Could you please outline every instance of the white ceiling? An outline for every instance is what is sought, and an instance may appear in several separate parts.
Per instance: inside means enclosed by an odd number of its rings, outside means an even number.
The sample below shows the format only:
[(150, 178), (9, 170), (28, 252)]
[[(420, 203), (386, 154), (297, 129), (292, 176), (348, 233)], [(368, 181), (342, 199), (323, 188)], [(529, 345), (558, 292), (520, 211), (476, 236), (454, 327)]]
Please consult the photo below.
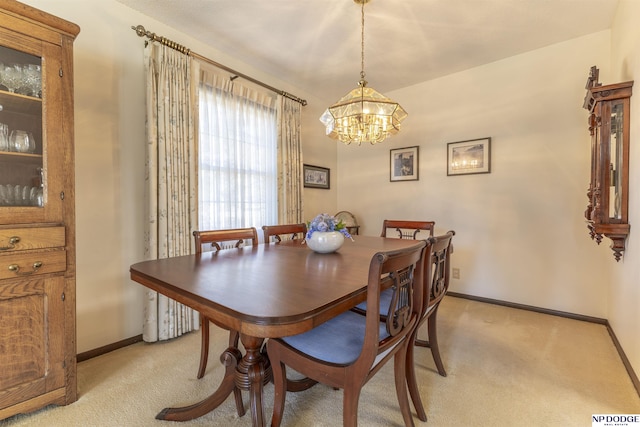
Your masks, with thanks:
[[(584, 35), (610, 28), (618, 0), (373, 0), (365, 6), (365, 72), (370, 86), (383, 93)], [(321, 99), (333, 102), (355, 87), (360, 74), (360, 7), (351, 0), (116, 0), (240, 60), (305, 90)], [(145, 22), (131, 23), (146, 26)], [(184, 40), (173, 41), (184, 44)]]

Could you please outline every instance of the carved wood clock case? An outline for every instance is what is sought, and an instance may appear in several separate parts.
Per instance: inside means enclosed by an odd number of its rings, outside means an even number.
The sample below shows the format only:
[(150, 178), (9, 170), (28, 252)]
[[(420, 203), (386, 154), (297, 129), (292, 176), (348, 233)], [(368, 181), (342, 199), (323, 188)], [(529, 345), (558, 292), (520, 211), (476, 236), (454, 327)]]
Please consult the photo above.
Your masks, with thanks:
[(619, 262), (625, 248), (625, 243), (630, 230), (628, 219), (630, 124), (630, 98), (632, 94), (633, 81), (607, 85), (598, 82), (599, 70), (594, 65), (590, 71), (586, 86), (587, 91), (583, 106), (590, 113), (588, 121), (591, 138), (591, 178), (587, 194), (588, 202), (585, 217), (591, 238), (600, 244), (604, 236), (610, 239), (614, 257)]

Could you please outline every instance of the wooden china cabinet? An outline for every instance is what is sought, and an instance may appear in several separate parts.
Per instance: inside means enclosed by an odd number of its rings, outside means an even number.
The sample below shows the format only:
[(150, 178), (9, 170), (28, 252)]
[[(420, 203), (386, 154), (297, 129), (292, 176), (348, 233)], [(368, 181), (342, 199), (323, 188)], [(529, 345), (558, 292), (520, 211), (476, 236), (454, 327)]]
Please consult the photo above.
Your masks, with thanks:
[(0, 420), (18, 413), (33, 411), (49, 404), (68, 404), (76, 400), (75, 246), (73, 92), (72, 44), (80, 29), (77, 25), (12, 0), (0, 0)]

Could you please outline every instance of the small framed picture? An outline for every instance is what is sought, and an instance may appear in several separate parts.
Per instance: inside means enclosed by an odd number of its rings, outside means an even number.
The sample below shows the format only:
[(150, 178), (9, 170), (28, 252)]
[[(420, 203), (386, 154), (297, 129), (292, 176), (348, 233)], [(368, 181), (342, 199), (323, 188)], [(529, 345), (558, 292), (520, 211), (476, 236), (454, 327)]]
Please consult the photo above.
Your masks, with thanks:
[(490, 173), (491, 149), (490, 151), (491, 137), (457, 142), (448, 143), (447, 160), (447, 176), (458, 175), (475, 174)]
[(304, 183), (304, 187), (313, 188), (326, 189), (330, 189), (330, 169), (322, 167), (304, 164), (303, 167)]
[(418, 172), (418, 159), (419, 147), (415, 146), (390, 150), (390, 181), (410, 181), (419, 179)]

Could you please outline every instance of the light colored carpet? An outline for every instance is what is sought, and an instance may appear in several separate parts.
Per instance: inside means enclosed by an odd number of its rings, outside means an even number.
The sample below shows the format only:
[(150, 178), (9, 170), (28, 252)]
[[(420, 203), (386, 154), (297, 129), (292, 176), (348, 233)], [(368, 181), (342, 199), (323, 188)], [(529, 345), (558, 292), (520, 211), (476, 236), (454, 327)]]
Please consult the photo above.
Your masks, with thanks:
[[(451, 297), (442, 302), (438, 319), (441, 350), (448, 376), (439, 377), (428, 349), (416, 348), (420, 385), (429, 419), (424, 425), (415, 417), (415, 424), (429, 426), (509, 426), (591, 426), (591, 414), (640, 413), (640, 400), (604, 326), (573, 320)], [(155, 416), (163, 407), (188, 405), (203, 399), (215, 389), (223, 373), (218, 357), (226, 344), (227, 334), (212, 326), (212, 345), (207, 374), (201, 381), (195, 378), (199, 356), (200, 333), (193, 333), (170, 342), (154, 344), (139, 343), (78, 364), (79, 401), (65, 407), (51, 406), (31, 414), (19, 415), (0, 422), (0, 427), (47, 426), (63, 427), (242, 426), (251, 426), (250, 412), (241, 418), (237, 416), (232, 396), (213, 412), (193, 421), (178, 423), (155, 420)], [(342, 392), (318, 384), (307, 392), (288, 393), (283, 426), (337, 426), (342, 424)], [(359, 426), (403, 426), (394, 389), (392, 364), (388, 364), (363, 388), (359, 408)], [(265, 417), (270, 420), (274, 387), (270, 383), (264, 392)], [(245, 403), (248, 409), (248, 396), (245, 392)]]

